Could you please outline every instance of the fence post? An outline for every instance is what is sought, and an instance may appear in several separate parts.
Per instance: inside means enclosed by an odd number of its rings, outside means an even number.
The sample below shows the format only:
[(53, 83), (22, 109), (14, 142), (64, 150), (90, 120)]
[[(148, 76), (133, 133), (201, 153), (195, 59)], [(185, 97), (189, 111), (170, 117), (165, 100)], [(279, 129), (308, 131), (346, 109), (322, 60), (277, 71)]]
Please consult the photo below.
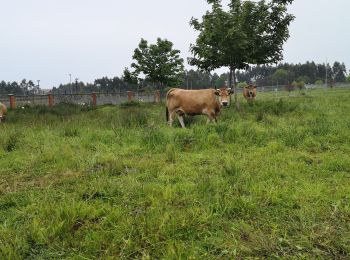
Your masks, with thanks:
[(15, 96), (12, 94), (7, 95), (9, 96), (10, 106), (11, 109), (15, 109), (16, 107), (16, 103)]
[(134, 96), (132, 91), (127, 91), (127, 97), (129, 102), (131, 102), (133, 100)]
[(96, 92), (94, 92), (90, 95), (92, 95), (92, 105), (95, 107), (97, 104), (97, 96)]
[(160, 90), (156, 90), (155, 93), (155, 101), (156, 103), (160, 103), (161, 100), (160, 95)]
[(48, 106), (51, 107), (54, 105), (54, 98), (52, 94), (50, 92), (48, 95)]

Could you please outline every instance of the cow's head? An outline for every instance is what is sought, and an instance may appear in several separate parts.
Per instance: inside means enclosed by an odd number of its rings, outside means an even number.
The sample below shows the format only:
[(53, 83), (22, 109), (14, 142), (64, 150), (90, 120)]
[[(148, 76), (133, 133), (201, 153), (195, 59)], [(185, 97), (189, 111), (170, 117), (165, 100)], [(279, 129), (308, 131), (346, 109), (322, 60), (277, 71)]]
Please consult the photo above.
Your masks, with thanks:
[(255, 85), (250, 84), (250, 85), (244, 87), (247, 95), (249, 99), (250, 98), (254, 98), (256, 95), (256, 90), (257, 86)]
[(217, 95), (219, 99), (220, 104), (225, 107), (229, 105), (230, 98), (229, 98), (230, 96), (233, 92), (233, 90), (229, 88), (224, 88), (216, 89), (216, 86), (215, 88), (215, 95)]

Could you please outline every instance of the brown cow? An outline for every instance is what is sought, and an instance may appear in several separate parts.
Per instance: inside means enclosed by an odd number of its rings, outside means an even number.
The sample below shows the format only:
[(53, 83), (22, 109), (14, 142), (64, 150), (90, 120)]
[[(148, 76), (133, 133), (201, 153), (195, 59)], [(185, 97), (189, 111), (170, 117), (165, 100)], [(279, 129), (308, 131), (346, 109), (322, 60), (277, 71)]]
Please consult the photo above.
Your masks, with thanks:
[(204, 115), (208, 116), (208, 123), (214, 120), (216, 123), (216, 119), (220, 112), (222, 106), (229, 106), (229, 97), (232, 93), (232, 90), (227, 88), (215, 89), (187, 90), (177, 88), (173, 88), (168, 91), (166, 98), (166, 118), (169, 125), (172, 126), (175, 114), (176, 113), (182, 127), (185, 128), (184, 119), (184, 115)]
[(243, 92), (243, 96), (245, 97), (247, 101), (251, 101), (255, 100), (257, 92), (256, 90), (257, 86), (255, 85), (250, 84), (250, 85), (244, 87)]
[(0, 102), (0, 123), (5, 119), (7, 111), (7, 109), (5, 105), (6, 104), (4, 104)]

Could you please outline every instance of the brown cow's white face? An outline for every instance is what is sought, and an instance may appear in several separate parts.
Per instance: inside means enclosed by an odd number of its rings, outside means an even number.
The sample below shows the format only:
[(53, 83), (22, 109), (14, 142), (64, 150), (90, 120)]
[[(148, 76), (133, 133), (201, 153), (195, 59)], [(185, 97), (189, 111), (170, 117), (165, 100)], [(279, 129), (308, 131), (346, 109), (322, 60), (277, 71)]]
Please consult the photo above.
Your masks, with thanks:
[(234, 92), (231, 89), (227, 88), (220, 88), (222, 89), (217, 89), (215, 92), (215, 94), (219, 97), (219, 101), (221, 105), (225, 107), (229, 105), (230, 98), (229, 100), (230, 95)]

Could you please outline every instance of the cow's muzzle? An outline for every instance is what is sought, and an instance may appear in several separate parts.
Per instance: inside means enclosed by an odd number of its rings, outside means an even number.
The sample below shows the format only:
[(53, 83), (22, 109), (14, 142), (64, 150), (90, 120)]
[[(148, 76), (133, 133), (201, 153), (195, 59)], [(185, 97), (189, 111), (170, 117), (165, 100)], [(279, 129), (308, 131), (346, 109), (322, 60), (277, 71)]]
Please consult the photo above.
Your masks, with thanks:
[(226, 107), (228, 106), (228, 102), (227, 101), (223, 101), (222, 104), (225, 108)]

